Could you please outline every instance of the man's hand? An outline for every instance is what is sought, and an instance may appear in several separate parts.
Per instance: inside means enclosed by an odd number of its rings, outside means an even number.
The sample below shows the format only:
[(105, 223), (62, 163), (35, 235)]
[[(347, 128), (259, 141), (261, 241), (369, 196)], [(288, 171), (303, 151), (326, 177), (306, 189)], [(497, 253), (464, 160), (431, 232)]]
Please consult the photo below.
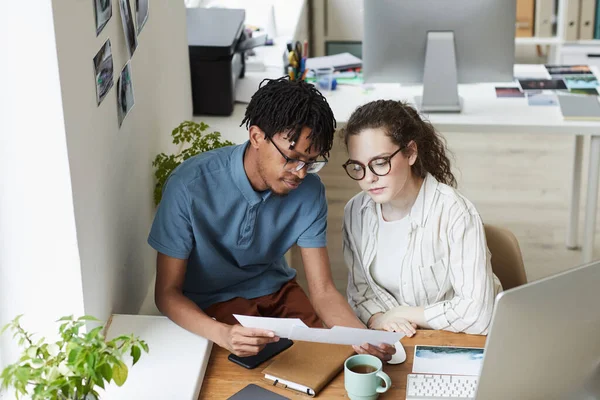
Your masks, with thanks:
[(379, 346), (375, 346), (367, 343), (360, 346), (353, 345), (353, 349), (359, 354), (369, 354), (374, 356), (384, 361), (389, 361), (392, 357), (393, 354), (397, 351), (393, 345), (383, 344)]
[(396, 307), (384, 313), (378, 313), (372, 316), (369, 321), (369, 329), (392, 331), (404, 333), (406, 336), (411, 337), (416, 333), (417, 324), (408, 320), (403, 313), (404, 309), (400, 307)]
[(276, 337), (272, 331), (254, 328), (247, 328), (240, 325), (226, 325), (220, 337), (220, 340), (217, 344), (234, 354), (240, 357), (244, 357), (256, 355), (259, 352), (264, 348), (266, 344), (279, 341), (279, 337)]

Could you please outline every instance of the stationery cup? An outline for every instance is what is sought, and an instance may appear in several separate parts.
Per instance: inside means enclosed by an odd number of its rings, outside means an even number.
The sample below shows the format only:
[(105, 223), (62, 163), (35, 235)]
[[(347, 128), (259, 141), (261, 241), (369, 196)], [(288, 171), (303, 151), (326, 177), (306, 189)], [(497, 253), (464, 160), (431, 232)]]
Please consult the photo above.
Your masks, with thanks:
[(325, 91), (329, 91), (333, 90), (333, 81), (334, 67), (328, 67), (326, 68), (319, 68), (315, 69), (315, 73), (316, 85), (320, 90)]
[[(344, 374), (345, 388), (351, 400), (374, 400), (378, 398), (379, 394), (387, 391), (391, 386), (391, 380), (389, 376), (382, 371), (383, 362), (374, 356), (370, 355), (354, 355), (346, 360), (344, 364)], [(385, 382), (385, 387), (381, 386), (381, 381)]]

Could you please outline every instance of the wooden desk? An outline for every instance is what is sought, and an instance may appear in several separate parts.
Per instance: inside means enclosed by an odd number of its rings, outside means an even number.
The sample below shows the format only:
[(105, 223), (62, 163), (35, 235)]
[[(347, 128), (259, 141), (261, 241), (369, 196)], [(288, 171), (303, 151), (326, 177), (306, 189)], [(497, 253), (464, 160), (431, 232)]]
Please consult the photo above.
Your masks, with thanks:
[[(268, 364), (266, 363), (253, 370), (248, 370), (231, 362), (227, 358), (229, 353), (221, 348), (214, 346), (204, 379), (199, 399), (226, 399), (247, 385), (253, 383), (292, 399), (307, 399), (308, 397), (300, 394), (296, 394), (292, 391), (271, 386), (264, 380), (261, 372)], [(381, 395), (378, 399), (390, 399), (405, 400), (406, 376), (412, 369), (414, 350), (415, 345), (435, 345), (477, 347), (484, 347), (486, 336), (458, 334), (442, 331), (419, 330), (413, 338), (407, 338), (401, 339), (407, 354), (407, 359), (404, 363), (396, 365), (384, 365), (384, 370), (390, 377), (392, 381), (392, 388), (386, 393)], [(343, 399), (347, 398), (344, 386), (344, 376), (342, 371), (321, 393), (317, 394), (317, 398), (326, 399)]]

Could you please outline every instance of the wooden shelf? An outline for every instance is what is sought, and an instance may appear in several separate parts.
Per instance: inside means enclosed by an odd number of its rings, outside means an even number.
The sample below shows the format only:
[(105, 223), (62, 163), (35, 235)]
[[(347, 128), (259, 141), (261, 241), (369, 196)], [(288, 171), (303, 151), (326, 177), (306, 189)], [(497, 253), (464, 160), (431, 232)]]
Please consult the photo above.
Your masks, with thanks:
[(518, 45), (556, 45), (561, 44), (565, 41), (557, 37), (516, 37), (514, 42)]
[(600, 45), (600, 39), (594, 39), (592, 40), (582, 40), (570, 41), (566, 41), (562, 44), (569, 44), (588, 45)]
[(557, 37), (516, 37), (514, 42), (518, 45), (600, 45), (600, 39), (586, 40), (566, 41)]

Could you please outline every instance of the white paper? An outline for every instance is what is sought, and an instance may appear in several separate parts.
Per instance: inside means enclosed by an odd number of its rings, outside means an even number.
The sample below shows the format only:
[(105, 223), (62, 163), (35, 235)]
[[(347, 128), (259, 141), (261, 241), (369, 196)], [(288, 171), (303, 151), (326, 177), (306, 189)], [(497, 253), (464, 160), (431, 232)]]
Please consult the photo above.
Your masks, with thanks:
[(330, 329), (320, 328), (310, 328), (297, 318), (275, 318), (248, 316), (234, 314), (234, 317), (239, 321), (242, 326), (246, 327), (263, 329), (273, 331), (277, 336), (294, 340), (323, 343), (347, 345), (361, 345), (367, 343), (377, 346), (384, 343), (392, 345), (401, 339), (404, 335), (403, 333), (354, 328), (334, 326)]
[(233, 316), (239, 321), (242, 326), (246, 327), (263, 329), (273, 331), (276, 336), (283, 338), (289, 338), (291, 331), (294, 326), (307, 327), (299, 318), (275, 318), (261, 317), (238, 315), (234, 314)]
[(334, 326), (330, 329), (322, 329), (293, 326), (289, 339), (294, 340), (345, 345), (361, 345), (367, 343), (377, 346), (384, 343), (392, 345), (401, 339), (404, 335), (403, 333), (354, 328)]
[(415, 353), (413, 365), (413, 373), (430, 374), (438, 374), (461, 375), (479, 376), (483, 362), (484, 352), (484, 348), (473, 348), (442, 346), (418, 346), (415, 347)]

